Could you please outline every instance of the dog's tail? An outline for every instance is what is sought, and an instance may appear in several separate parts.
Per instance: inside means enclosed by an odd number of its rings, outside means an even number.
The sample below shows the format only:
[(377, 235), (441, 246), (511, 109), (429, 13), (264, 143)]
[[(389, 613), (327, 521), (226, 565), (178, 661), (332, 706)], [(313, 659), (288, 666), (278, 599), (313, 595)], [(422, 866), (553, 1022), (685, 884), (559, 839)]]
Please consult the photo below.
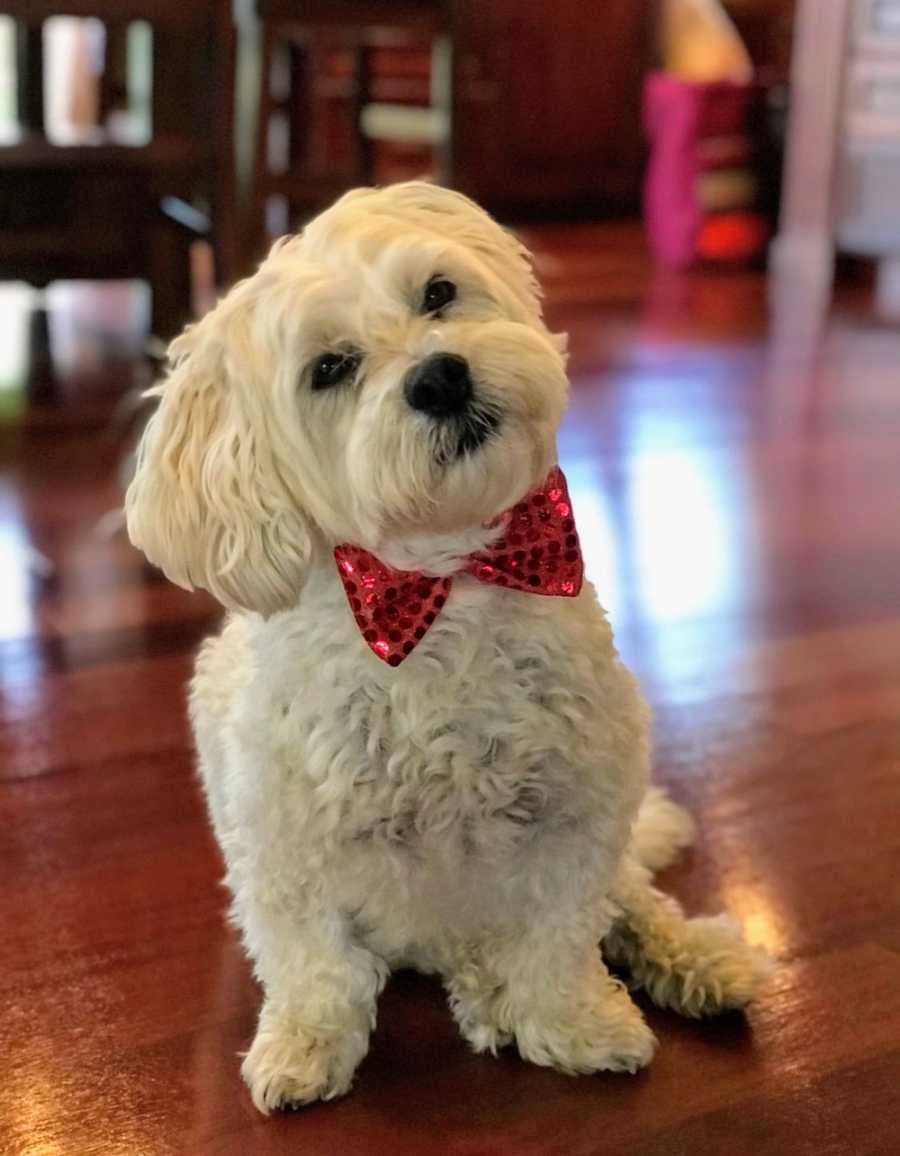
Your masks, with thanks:
[(660, 871), (671, 864), (680, 852), (692, 844), (695, 834), (695, 824), (687, 811), (676, 803), (660, 787), (652, 786), (647, 792), (641, 804), (632, 829), (630, 852), (637, 861), (652, 872)]
[(739, 926), (727, 916), (687, 918), (677, 902), (654, 887), (651, 875), (669, 865), (693, 840), (695, 828), (691, 817), (659, 788), (651, 787), (642, 802), (632, 830), (631, 840), (611, 895), (619, 913), (602, 945), (606, 961), (628, 971), (630, 986), (643, 988), (657, 1005), (694, 1017), (745, 1007), (771, 970), (771, 962), (763, 951), (744, 942)]

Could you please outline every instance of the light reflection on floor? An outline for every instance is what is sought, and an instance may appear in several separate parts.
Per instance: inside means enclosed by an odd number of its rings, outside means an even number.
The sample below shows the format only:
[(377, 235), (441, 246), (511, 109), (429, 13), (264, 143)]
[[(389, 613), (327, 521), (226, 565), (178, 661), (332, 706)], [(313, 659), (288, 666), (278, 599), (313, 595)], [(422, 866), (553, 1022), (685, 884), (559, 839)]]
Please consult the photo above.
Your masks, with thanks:
[(741, 581), (740, 494), (733, 471), (723, 471), (721, 457), (696, 449), (637, 452), (629, 468), (626, 498), (626, 522), (631, 527), (640, 612), (649, 619), (663, 623), (701, 615), (716, 615), (731, 604)]
[(6, 419), (15, 403), (12, 399), (17, 398), (21, 400), (28, 367), (28, 324), (32, 306), (37, 296), (34, 290), (21, 283), (2, 283), (0, 287), (0, 418)]
[(623, 577), (621, 568), (622, 544), (615, 522), (615, 514), (602, 474), (597, 464), (577, 459), (570, 461), (566, 459), (566, 476), (576, 516), (587, 576), (597, 589), (601, 602), (614, 621), (622, 621), (628, 612), (623, 596)]
[[(743, 646), (742, 614), (750, 591), (759, 587), (759, 546), (752, 455), (738, 434), (746, 418), (727, 406), (727, 382), (712, 381), (700, 371), (681, 389), (666, 376), (660, 363), (653, 361), (642, 369), (633, 362), (574, 384), (571, 408), (560, 435), (560, 456), (567, 473), (581, 535), (587, 572), (617, 631), (640, 630), (644, 668), (662, 683), (679, 682), (683, 690), (694, 677), (703, 677), (702, 658), (691, 652), (691, 624), (716, 624), (717, 644), (732, 655)], [(680, 359), (693, 357), (691, 348), (668, 350), (672, 374), (685, 373)], [(727, 440), (703, 436), (708, 430), (728, 430)], [(594, 439), (584, 437), (587, 426), (594, 432)]]
[(31, 566), (34, 557), (15, 489), (7, 483), (0, 481), (0, 639), (23, 638), (34, 632), (34, 625), (32, 584), (34, 572)]

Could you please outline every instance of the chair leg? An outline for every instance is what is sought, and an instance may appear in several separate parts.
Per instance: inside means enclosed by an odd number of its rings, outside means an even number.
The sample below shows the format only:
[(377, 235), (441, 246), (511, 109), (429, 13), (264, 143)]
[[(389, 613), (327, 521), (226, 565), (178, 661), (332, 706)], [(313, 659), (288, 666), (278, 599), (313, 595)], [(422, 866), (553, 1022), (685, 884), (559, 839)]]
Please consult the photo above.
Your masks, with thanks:
[(310, 45), (293, 42), (289, 44), (289, 90), (287, 111), (289, 119), (289, 158), (291, 170), (295, 171), (309, 168), (311, 103), (310, 94), (313, 70), (310, 55)]
[(16, 72), (17, 78), (19, 118), (23, 128), (37, 136), (43, 136), (45, 127), (43, 69), (43, 38), (41, 25), (16, 24)]
[(252, 256), (261, 255), (267, 247), (266, 225), (269, 127), (274, 105), (271, 88), (271, 76), (274, 42), (274, 33), (271, 24), (266, 22), (263, 26), (259, 50), (258, 72), (259, 94), (255, 135), (255, 160), (248, 235), (248, 246)]
[(161, 215), (151, 226), (149, 240), (149, 259), (152, 302), (151, 309), (151, 335), (166, 342), (175, 336), (192, 316), (192, 289), (190, 247), (191, 237), (176, 224)]
[(453, 133), (455, 128), (454, 113), (454, 60), (452, 39), (448, 34), (440, 33), (433, 38), (431, 50), (431, 106), (446, 118), (448, 129), (447, 135), (439, 141), (434, 150), (435, 179), (442, 184), (453, 185)]
[(42, 292), (30, 312), (28, 323), (28, 379), (27, 392), (29, 402), (35, 404), (50, 404), (58, 398), (58, 385), (52, 355), (48, 314), (44, 297)]
[(353, 167), (355, 180), (359, 184), (368, 184), (372, 178), (372, 168), (371, 145), (363, 130), (362, 123), (364, 109), (370, 101), (370, 66), (368, 45), (361, 39), (354, 47), (354, 80), (352, 106), (353, 134)]

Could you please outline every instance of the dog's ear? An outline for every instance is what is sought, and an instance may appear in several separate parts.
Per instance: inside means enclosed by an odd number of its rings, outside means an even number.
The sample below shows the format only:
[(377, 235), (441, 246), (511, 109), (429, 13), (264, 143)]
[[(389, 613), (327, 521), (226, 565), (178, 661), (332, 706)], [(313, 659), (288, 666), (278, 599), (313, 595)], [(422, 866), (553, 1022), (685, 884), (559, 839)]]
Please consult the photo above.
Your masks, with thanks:
[(299, 593), (312, 550), (311, 526), (295, 494), (289, 494), (266, 428), (266, 406), (252, 403), (252, 383), (234, 380), (240, 363), (222, 337), (227, 332), (231, 343), (243, 321), (227, 300), (197, 325), (189, 327), (170, 348), (171, 370), (166, 380), (149, 392), (161, 400), (145, 431), (138, 450), (136, 472), (126, 494), (127, 527), (132, 542), (175, 583), (186, 588), (204, 587), (227, 607), (249, 609), (268, 614), (291, 605)]

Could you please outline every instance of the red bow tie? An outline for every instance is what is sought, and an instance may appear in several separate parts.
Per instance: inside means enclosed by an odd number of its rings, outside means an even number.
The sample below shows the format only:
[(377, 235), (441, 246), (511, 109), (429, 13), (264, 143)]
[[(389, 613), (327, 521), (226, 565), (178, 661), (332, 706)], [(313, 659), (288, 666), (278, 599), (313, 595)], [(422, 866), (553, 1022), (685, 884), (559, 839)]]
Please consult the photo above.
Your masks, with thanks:
[[(579, 593), (583, 582), (583, 562), (565, 478), (559, 467), (555, 467), (541, 486), (532, 491), (494, 524), (502, 526), (502, 536), (488, 549), (469, 555), (461, 571), (485, 583), (539, 595), (573, 597)], [(335, 547), (334, 556), (350, 607), (365, 641), (378, 657), (392, 666), (400, 665), (425, 635), (446, 602), (452, 586), (452, 577), (431, 577), (420, 572), (393, 569), (362, 548), (345, 544)]]

